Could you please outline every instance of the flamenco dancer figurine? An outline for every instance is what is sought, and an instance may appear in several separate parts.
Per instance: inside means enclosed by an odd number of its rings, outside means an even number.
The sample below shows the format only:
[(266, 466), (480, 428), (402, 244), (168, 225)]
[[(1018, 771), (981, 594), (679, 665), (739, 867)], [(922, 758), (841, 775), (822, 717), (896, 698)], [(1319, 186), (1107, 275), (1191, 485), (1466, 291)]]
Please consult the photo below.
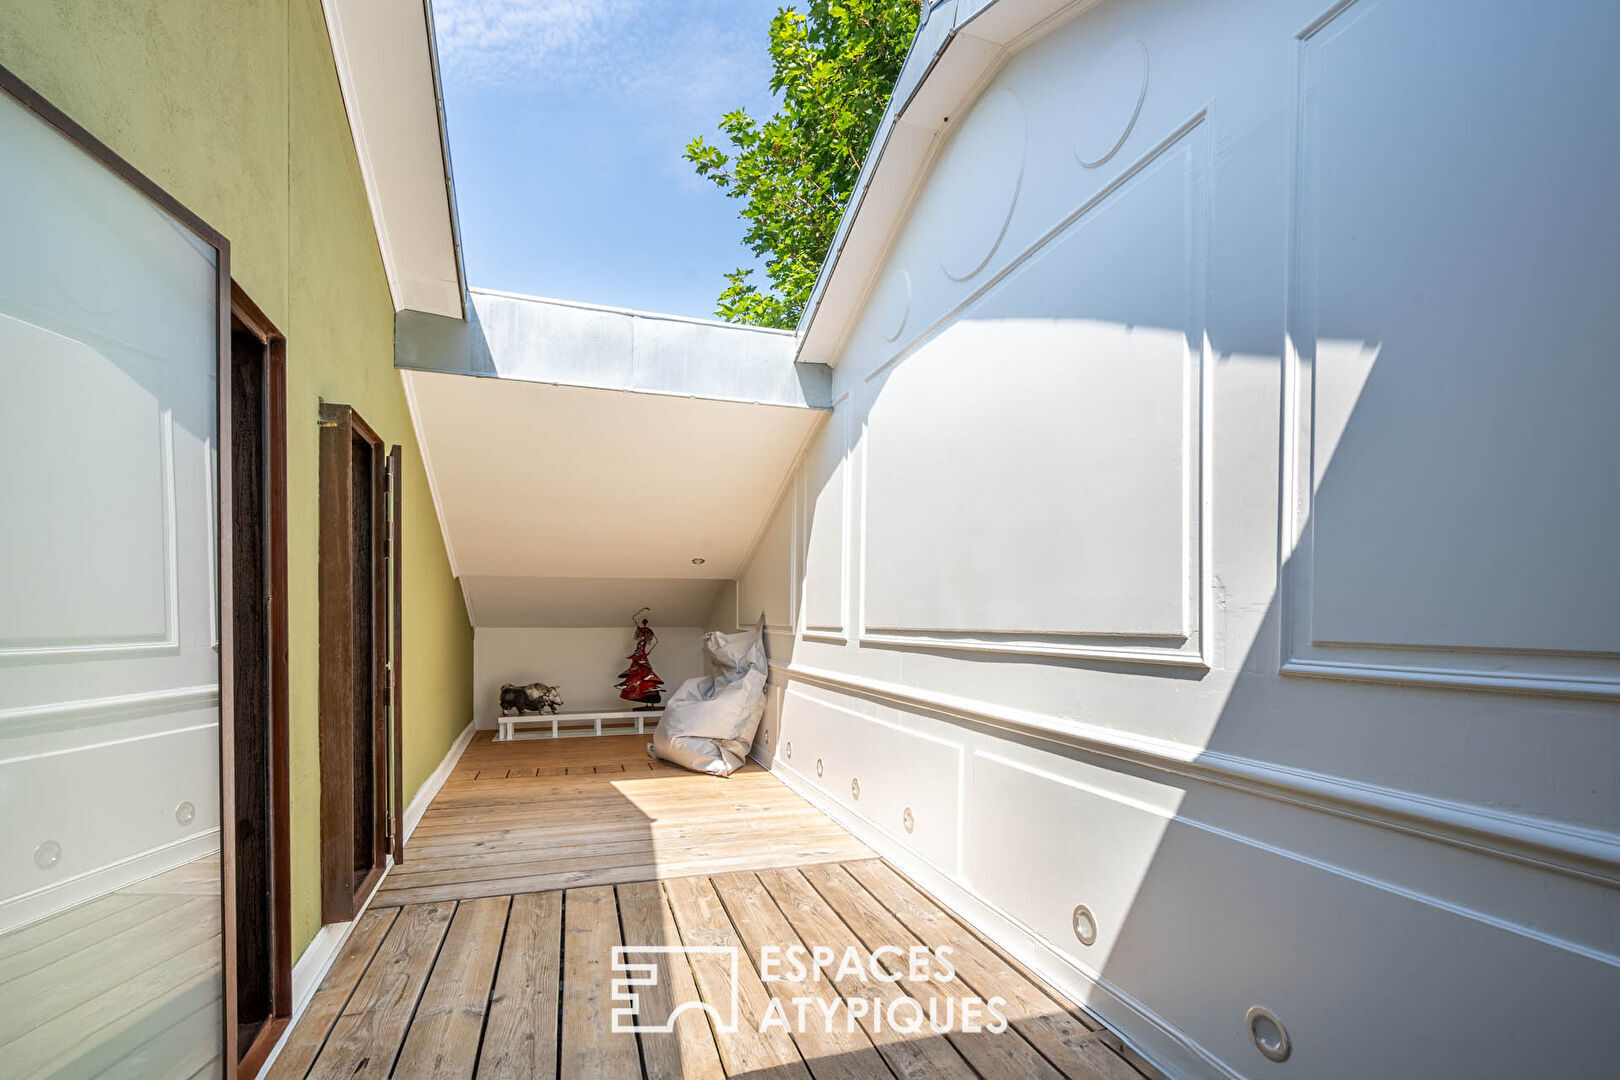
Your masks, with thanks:
[(661, 701), (663, 680), (651, 669), (649, 658), (659, 639), (650, 627), (646, 614), (651, 610), (643, 607), (632, 616), (632, 624), (635, 628), (633, 653), (629, 656), (630, 666), (620, 674), (620, 681), (617, 685), (622, 699), (638, 703), (638, 710), (656, 709)]

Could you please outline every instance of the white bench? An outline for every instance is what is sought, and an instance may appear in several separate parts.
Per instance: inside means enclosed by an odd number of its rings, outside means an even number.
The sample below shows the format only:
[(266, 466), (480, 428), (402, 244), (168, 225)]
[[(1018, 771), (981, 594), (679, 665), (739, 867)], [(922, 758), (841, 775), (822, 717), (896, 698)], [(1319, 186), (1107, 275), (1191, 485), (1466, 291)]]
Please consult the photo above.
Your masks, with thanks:
[[(562, 712), (551, 714), (501, 715), (497, 717), (499, 728), (495, 741), (595, 736), (630, 733), (629, 726), (633, 721), (635, 735), (646, 734), (645, 722), (649, 717), (655, 721), (662, 715), (662, 709), (650, 710), (615, 710)], [(618, 730), (603, 732), (604, 722)], [(537, 726), (542, 730), (526, 730), (522, 735), (518, 733), (520, 728), (526, 729)]]

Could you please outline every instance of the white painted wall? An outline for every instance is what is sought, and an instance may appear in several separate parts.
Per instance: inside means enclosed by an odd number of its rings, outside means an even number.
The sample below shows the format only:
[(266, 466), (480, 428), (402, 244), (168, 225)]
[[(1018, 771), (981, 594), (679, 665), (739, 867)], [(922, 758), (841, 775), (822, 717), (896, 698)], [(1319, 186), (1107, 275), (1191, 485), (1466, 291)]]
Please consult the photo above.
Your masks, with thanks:
[[(1620, 264), (1620, 215), (1608, 189), (1620, 167), (1620, 86), (1606, 53), (1620, 23), (1613, 6), (1453, 0), (1251, 0), (1226, 4), (1107, 0), (1029, 45), (989, 84), (922, 186), (837, 360), (834, 416), (813, 442), (739, 578), (740, 621), (766, 613), (776, 670), (759, 756), (1177, 1075), (1329, 1078), (1604, 1074), (1620, 1052), (1620, 666), (1620, 583), (1611, 552), (1620, 523), (1620, 380), (1608, 329)], [(1285, 1066), (1266, 1061), (1245, 1036), (1252, 1005), (1274, 1009), (1295, 1043)], [(1085, 947), (1070, 926), (1077, 903), (1094, 911), (1100, 935)]]
[[(634, 707), (620, 698), (615, 687), (632, 647), (632, 629), (628, 626), (603, 628), (476, 628), (474, 634), (474, 716), (479, 728), (494, 730), (499, 712), (499, 688), (504, 683), (545, 682), (559, 687), (565, 703), (564, 711)], [(696, 626), (668, 627), (654, 625), (660, 641), (651, 658), (653, 668), (664, 680), (666, 696), (686, 679), (703, 674), (702, 630)]]

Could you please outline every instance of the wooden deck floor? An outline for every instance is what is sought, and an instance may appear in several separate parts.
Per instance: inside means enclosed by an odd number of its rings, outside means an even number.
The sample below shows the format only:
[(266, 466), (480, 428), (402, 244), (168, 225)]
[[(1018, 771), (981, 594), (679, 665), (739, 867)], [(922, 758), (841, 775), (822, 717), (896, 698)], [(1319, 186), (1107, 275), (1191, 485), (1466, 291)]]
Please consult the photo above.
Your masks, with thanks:
[(9, 1078), (112, 1075), (189, 1077), (214, 1075), (218, 1071), (217, 1040), (220, 1023), (220, 864), (216, 854), (125, 887), (21, 929), (0, 936), (0, 1075)]
[(699, 776), (648, 758), (645, 735), (496, 742), (480, 731), (412, 834), (403, 863), (390, 873), (376, 899), (378, 906), (434, 902), (735, 870), (780, 867), (872, 857), (867, 848), (760, 767), (751, 763), (727, 780)]
[[(1120, 1055), (1118, 1041), (992, 947), (765, 771), (752, 768), (728, 781), (649, 766), (619, 738), (509, 744), (475, 742), (415, 833), (405, 856), (358, 925), (271, 1068), (274, 1080), (345, 1077), (618, 1078), (710, 1077), (889, 1078), (953, 1077), (1142, 1080)], [(624, 958), (656, 967), (657, 980), (636, 990), (634, 1024), (671, 1030), (614, 1033), (613, 1010), (633, 1007), (614, 995), (614, 946), (650, 950)], [(813, 957), (801, 982), (763, 979), (761, 965), (771, 950), (797, 947)], [(935, 957), (947, 945), (954, 972), (910, 970), (910, 949)], [(1010, 1026), (1000, 1033), (970, 1030), (993, 1020), (984, 1002), (999, 997)]]

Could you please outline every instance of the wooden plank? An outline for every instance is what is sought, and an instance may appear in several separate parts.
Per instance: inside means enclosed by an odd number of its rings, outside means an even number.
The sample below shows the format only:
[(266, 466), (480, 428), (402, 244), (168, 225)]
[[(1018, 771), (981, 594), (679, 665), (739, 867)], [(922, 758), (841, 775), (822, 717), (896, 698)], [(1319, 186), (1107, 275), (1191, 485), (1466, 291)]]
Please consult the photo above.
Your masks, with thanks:
[(302, 1080), (324, 1045), (330, 1031), (379, 948), (398, 914), (398, 909), (383, 909), (364, 912), (313, 996), (294, 1030), (272, 1064), (266, 1080)]
[(841, 861), (852, 854), (846, 845), (830, 845), (795, 851), (755, 850), (722, 859), (704, 859), (644, 860), (629, 865), (573, 870), (549, 874), (503, 877), (486, 881), (380, 890), (374, 903), (390, 905), (432, 903), (467, 898), (616, 884), (660, 878), (673, 878), (733, 870), (775, 868)]
[[(515, 874), (539, 874), (650, 861), (693, 860), (724, 858), (777, 846), (760, 844), (758, 836), (728, 835), (722, 830), (677, 844), (648, 836), (592, 848), (587, 845), (571, 846), (569, 850), (554, 851), (540, 846), (521, 853), (481, 854), (437, 858), (431, 866), (419, 860), (389, 876), (388, 888), (412, 887), (488, 879)], [(848, 843), (848, 833), (835, 825), (795, 830), (790, 850), (822, 852), (836, 850), (861, 854)]]
[[(220, 932), (220, 902), (201, 898), (187, 900), (154, 918), (129, 927), (91, 949), (78, 951), (24, 978), (0, 985), (0, 1044), (6, 1044), (104, 994), (142, 978), (170, 958), (199, 944), (218, 943)], [(0, 1061), (8, 1055), (6, 1050), (0, 1050)]]
[[(0, 1058), (7, 1080), (80, 1074), (93, 1075), (109, 1067), (142, 1040), (154, 1024), (176, 1019), (204, 1007), (220, 1010), (219, 988), (221, 943), (216, 914), (210, 936), (156, 963), (144, 957), (132, 973), (101, 982), (102, 991), (28, 1029), (24, 1035), (0, 1049)], [(129, 957), (114, 957), (119, 965), (130, 963)]]
[[(909, 1014), (906, 1007), (895, 1004), (903, 998), (912, 997), (898, 984), (863, 980), (851, 974), (840, 975), (836, 964), (850, 949), (861, 950), (863, 944), (796, 870), (762, 871), (759, 878), (805, 946), (831, 948), (835, 961), (821, 969), (846, 999), (863, 995), (876, 998), (886, 1010), (894, 1006), (902, 1017)], [(860, 1021), (895, 1075), (903, 1080), (931, 1080), (936, 1077), (965, 1080), (976, 1075), (957, 1048), (930, 1029), (911, 1035), (887, 1025), (879, 1026), (869, 1015)]]
[[(851, 1011), (829, 981), (813, 978), (797, 982), (779, 978), (763, 984), (780, 1003), (798, 1049), (816, 1080), (890, 1080), (891, 1074), (862, 1025), (850, 1023)], [(802, 949), (803, 944), (754, 873), (738, 873), (714, 877), (711, 882), (745, 947), (746, 953), (757, 970), (767, 946)], [(866, 984), (859, 985), (857, 997), (867, 1003), (875, 996)], [(802, 1006), (806, 999), (813, 999), (808, 1008)]]
[[(871, 952), (884, 948), (899, 949), (904, 957), (922, 943), (838, 866), (808, 867), (801, 878)], [(1015, 1080), (1026, 1077), (1042, 1080), (1058, 1080), (1063, 1075), (1013, 1028), (997, 1034), (986, 1031), (962, 1031), (959, 1019), (946, 1036), (979, 1074), (989, 1080)], [(893, 974), (908, 974), (902, 981), (905, 990), (939, 1016), (946, 1015), (946, 1008), (960, 1009), (963, 1000), (985, 1001), (985, 997), (957, 979), (947, 983), (910, 979), (904, 960), (891, 960), (892, 953), (879, 954), (879, 962)]]
[(402, 1077), (454, 1080), (471, 1076), (478, 1056), (487, 1005), (506, 926), (509, 897), (470, 900), (458, 905), (406, 1037), (393, 1074)]
[(494, 992), (491, 998), (477, 1074), (483, 1080), (556, 1080), (560, 981), (560, 963), (563, 893), (549, 892), (513, 897)]
[(597, 887), (569, 890), (564, 899), (564, 988), (561, 1036), (561, 1076), (569, 1080), (619, 1080), (640, 1075), (640, 1058), (634, 1033), (612, 1031), (612, 949), (621, 943), (615, 896), (611, 887)]
[[(126, 1053), (120, 1050), (118, 1058), (103, 1071), (95, 1072), (96, 1080), (140, 1080), (151, 1077), (188, 1076), (216, 1062), (220, 1051), (220, 1006), (217, 998), (194, 1011)], [(90, 1076), (90, 1063), (82, 1059), (74, 1063), (73, 1072)]]
[(1000, 996), (1008, 1002), (1004, 1010), (1012, 1026), (1068, 1077), (1118, 1080), (1140, 1080), (1140, 1075), (1099, 1039), (1107, 1034), (1089, 1028), (1070, 1012), (1066, 1004), (1055, 1001), (1004, 962), (996, 952), (883, 863), (872, 861), (849, 864), (844, 870), (911, 931), (932, 949), (948, 945), (960, 978), (982, 996)]
[(737, 1025), (733, 1032), (716, 1026), (717, 1043), (727, 1074), (758, 1080), (792, 1077), (803, 1078), (810, 1076), (791, 1037), (774, 1025), (760, 1031), (771, 999), (750, 961), (741, 955), (742, 945), (709, 879), (697, 877), (664, 882), (664, 888), (683, 943), (688, 946), (710, 946), (736, 950), (735, 963), (724, 954), (692, 953), (688, 958), (700, 996), (723, 1016), (729, 1016), (735, 1002)]
[[(681, 836), (645, 836), (607, 842), (595, 847), (587, 843), (570, 843), (565, 846), (533, 844), (509, 851), (463, 851), (419, 857), (407, 874), (403, 869), (388, 879), (391, 887), (447, 883), (468, 878), (485, 878), (514, 873), (544, 873), (592, 865), (591, 858), (602, 864), (658, 859), (693, 859), (709, 854), (735, 854), (751, 850), (770, 851), (778, 837), (771, 832), (726, 836), (721, 825)], [(834, 842), (846, 843), (837, 826), (812, 823), (790, 833), (801, 847), (819, 847)]]
[(500, 807), (532, 809), (535, 797), (542, 794), (546, 799), (591, 802), (628, 801), (639, 806), (643, 800), (729, 801), (746, 798), (767, 798), (796, 805), (805, 801), (774, 778), (759, 772), (739, 773), (727, 782), (688, 774), (594, 772), (596, 766), (567, 765), (569, 776), (510, 777), (506, 783), (446, 786), (437, 795), (429, 812), (484, 810)]
[(803, 809), (768, 800), (750, 800), (722, 803), (703, 802), (657, 803), (631, 807), (621, 801), (584, 804), (550, 803), (542, 796), (536, 796), (528, 808), (521, 813), (490, 811), (481, 819), (476, 812), (441, 816), (420, 826), (420, 840), (412, 840), (422, 846), (487, 837), (491, 841), (515, 834), (521, 836), (542, 829), (565, 833), (572, 829), (582, 834), (580, 840), (590, 836), (592, 827), (624, 829), (639, 825), (644, 831), (687, 825), (713, 825), (721, 821), (743, 821), (764, 815), (794, 817), (798, 820), (826, 824), (828, 820), (818, 812), (806, 816)]
[(348, 1001), (308, 1075), (316, 1080), (344, 1080), (355, 1077), (388, 1077), (456, 906), (452, 902), (405, 907), (396, 919), (377, 954)]
[[(646, 828), (684, 824), (712, 823), (722, 818), (741, 821), (768, 814), (806, 813), (806, 807), (767, 798), (720, 803), (704, 800), (632, 805), (620, 799), (580, 804), (550, 801), (542, 794), (534, 796), (525, 809), (461, 814), (437, 814), (420, 825), (412, 841), (424, 845), (451, 839), (483, 835), (494, 839), (513, 831), (526, 831), (544, 827), (554, 828), (619, 825), (640, 825)], [(813, 811), (810, 820), (827, 820), (819, 811)]]
[(0, 984), (31, 974), (151, 919), (173, 907), (175, 902), (165, 897), (124, 895), (113, 893), (0, 937)]
[[(725, 1074), (720, 1062), (717, 1047), (687, 960), (680, 953), (643, 953), (627, 955), (627, 963), (654, 963), (658, 970), (655, 984), (636, 988), (638, 1027), (666, 1026), (674, 1014), (673, 1030), (667, 1033), (643, 1031), (639, 1036), (646, 1080), (723, 1080)], [(616, 891), (626, 946), (680, 946), (682, 942), (660, 883), (651, 881), (618, 886)]]
[(805, 828), (840, 828), (811, 807), (768, 810), (743, 820), (715, 820), (711, 819), (641, 822), (602, 820), (591, 826), (569, 823), (546, 824), (500, 829), (467, 829), (456, 833), (445, 832), (424, 840), (412, 839), (413, 864), (400, 870), (414, 872), (423, 860), (468, 855), (496, 857), (506, 853), (524, 853), (537, 849), (572, 855), (594, 843), (616, 843), (647, 837), (670, 842), (715, 834), (756, 835), (783, 830), (799, 831)]

